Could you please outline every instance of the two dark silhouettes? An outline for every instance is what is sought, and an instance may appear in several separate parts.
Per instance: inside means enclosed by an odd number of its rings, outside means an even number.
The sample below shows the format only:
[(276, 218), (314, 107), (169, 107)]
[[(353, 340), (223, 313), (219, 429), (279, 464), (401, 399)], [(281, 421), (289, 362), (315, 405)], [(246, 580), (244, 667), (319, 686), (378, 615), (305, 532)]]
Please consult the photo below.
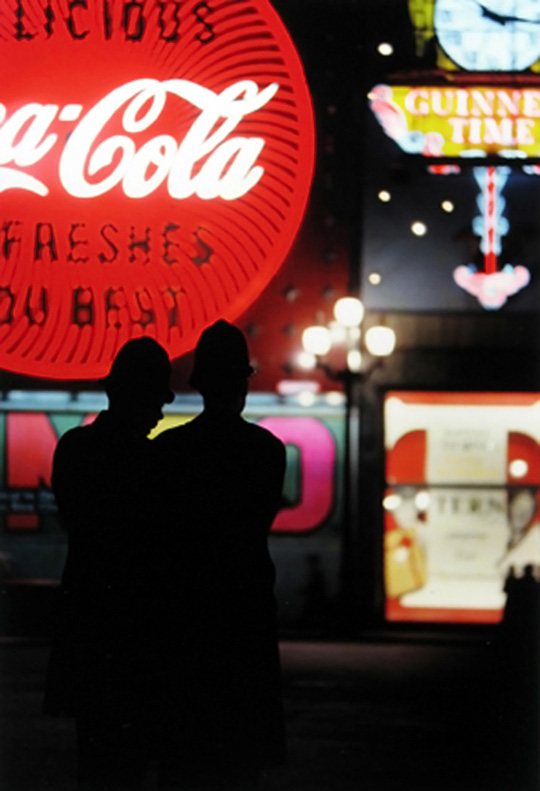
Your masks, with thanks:
[(172, 400), (169, 359), (163, 349), (149, 338), (130, 341), (120, 351), (105, 382), (110, 405), (91, 425), (69, 431), (59, 442), (54, 460), (53, 485), (61, 517), (68, 531), (68, 555), (59, 594), (58, 621), (51, 654), (44, 708), (46, 714), (68, 713), (76, 718), (79, 791), (133, 791), (142, 787), (149, 764), (156, 764), (161, 789), (253, 789), (261, 769), (285, 762), (285, 749), (272, 563), (267, 546), (268, 533), (280, 503), (285, 466), (284, 445), (270, 433), (241, 419), (251, 373), (245, 336), (233, 326), (221, 320), (201, 334), (190, 384), (204, 396), (204, 411), (190, 423), (164, 432), (151, 442), (146, 436), (162, 415), (162, 406)]

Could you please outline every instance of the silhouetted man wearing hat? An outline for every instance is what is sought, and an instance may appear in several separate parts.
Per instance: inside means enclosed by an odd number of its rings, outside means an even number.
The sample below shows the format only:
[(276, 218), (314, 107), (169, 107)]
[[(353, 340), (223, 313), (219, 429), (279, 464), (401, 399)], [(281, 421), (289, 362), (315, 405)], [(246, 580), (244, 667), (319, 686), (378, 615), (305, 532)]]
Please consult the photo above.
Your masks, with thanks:
[(166, 352), (150, 338), (131, 340), (119, 351), (105, 384), (110, 406), (91, 425), (70, 430), (59, 441), (54, 459), (52, 483), (62, 521), (68, 532), (68, 553), (62, 580), (58, 635), (53, 646), (44, 709), (45, 713), (69, 713), (75, 716), (78, 748), (78, 778), (81, 791), (129, 790), (139, 789), (145, 773), (145, 710), (147, 706), (148, 667), (145, 646), (152, 602), (152, 582), (145, 574), (154, 540), (151, 518), (149, 483), (149, 432), (162, 416), (162, 405), (174, 399), (169, 383), (171, 369)]
[[(184, 780), (187, 787), (251, 789), (262, 768), (285, 761), (285, 744), (280, 692), (280, 673), (273, 588), (275, 573), (266, 542), (280, 504), (285, 466), (285, 446), (266, 430), (242, 419), (249, 375), (253, 374), (243, 333), (223, 320), (204, 331), (196, 349), (191, 384), (203, 394), (204, 411), (188, 424), (161, 434), (153, 443), (164, 469), (163, 488), (168, 509), (162, 543), (171, 563), (169, 570), (169, 628), (161, 630), (171, 641), (170, 651), (165, 646), (162, 656), (174, 658), (164, 677), (169, 679), (171, 705), (176, 707), (183, 749), (177, 750), (176, 780), (171, 773), (170, 788), (181, 788)], [(182, 649), (175, 654), (174, 648), (180, 635)]]

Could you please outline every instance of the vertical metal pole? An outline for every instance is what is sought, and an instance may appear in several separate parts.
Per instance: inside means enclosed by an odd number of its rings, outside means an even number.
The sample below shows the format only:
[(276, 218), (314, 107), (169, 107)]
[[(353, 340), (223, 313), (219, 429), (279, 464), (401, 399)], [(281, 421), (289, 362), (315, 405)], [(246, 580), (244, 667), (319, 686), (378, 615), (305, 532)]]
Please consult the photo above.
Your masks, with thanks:
[(360, 453), (360, 407), (361, 375), (346, 371), (344, 376), (346, 400), (344, 496), (345, 501), (342, 542), (342, 563), (343, 625), (347, 634), (351, 636), (358, 632), (360, 627), (360, 614), (358, 597), (359, 587), (359, 554), (360, 506), (359, 483)]

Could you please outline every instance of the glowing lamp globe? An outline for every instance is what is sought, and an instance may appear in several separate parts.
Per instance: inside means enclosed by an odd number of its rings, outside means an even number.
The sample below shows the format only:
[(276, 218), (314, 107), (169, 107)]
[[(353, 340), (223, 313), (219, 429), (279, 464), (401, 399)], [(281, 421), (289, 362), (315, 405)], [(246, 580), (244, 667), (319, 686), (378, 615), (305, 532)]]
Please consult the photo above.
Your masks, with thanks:
[(396, 337), (394, 332), (391, 328), (382, 326), (375, 326), (366, 331), (365, 340), (366, 347), (371, 355), (378, 357), (385, 357), (390, 355), (394, 350), (396, 342)]
[(302, 344), (305, 351), (316, 356), (324, 356), (329, 352), (332, 344), (331, 332), (325, 326), (312, 326), (305, 329), (302, 335)]
[(350, 371), (356, 373), (360, 372), (362, 367), (362, 354), (359, 350), (355, 349), (350, 349), (347, 354), (347, 366)]
[(297, 364), (301, 369), (306, 370), (311, 370), (315, 368), (317, 363), (316, 358), (314, 354), (307, 351), (303, 350), (297, 356), (296, 360)]
[(362, 302), (358, 299), (354, 297), (345, 297), (340, 299), (335, 303), (334, 310), (334, 315), (337, 322), (342, 326), (348, 328), (352, 328), (360, 326), (364, 316), (364, 307)]

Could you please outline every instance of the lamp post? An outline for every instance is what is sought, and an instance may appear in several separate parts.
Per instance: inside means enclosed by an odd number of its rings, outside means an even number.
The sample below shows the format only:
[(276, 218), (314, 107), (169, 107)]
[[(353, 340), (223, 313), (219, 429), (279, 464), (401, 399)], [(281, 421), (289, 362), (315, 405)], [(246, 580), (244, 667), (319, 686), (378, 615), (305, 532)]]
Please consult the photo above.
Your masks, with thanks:
[[(373, 373), (394, 350), (396, 342), (395, 332), (390, 328), (380, 325), (373, 326), (363, 332), (363, 324), (365, 313), (363, 303), (358, 298), (349, 296), (336, 301), (333, 312), (334, 320), (327, 325), (314, 325), (305, 329), (302, 336), (303, 357), (300, 361), (303, 367), (320, 368), (334, 381), (343, 381), (346, 400), (344, 493), (345, 497), (342, 555), (342, 585), (345, 627), (354, 629), (354, 616), (357, 587), (355, 583), (359, 553), (361, 514), (359, 487), (362, 457), (360, 426), (363, 387)], [(344, 351), (344, 366), (336, 368), (327, 362), (327, 357), (339, 345)]]

